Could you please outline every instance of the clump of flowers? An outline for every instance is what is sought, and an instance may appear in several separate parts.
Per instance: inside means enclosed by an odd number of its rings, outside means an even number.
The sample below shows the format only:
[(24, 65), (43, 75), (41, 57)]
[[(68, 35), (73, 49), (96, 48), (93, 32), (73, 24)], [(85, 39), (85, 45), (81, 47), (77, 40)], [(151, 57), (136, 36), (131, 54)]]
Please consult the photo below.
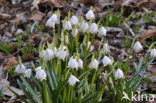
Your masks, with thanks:
[[(114, 102), (123, 103), (127, 103), (130, 101), (126, 100), (120, 101), (119, 97), (120, 99), (124, 94), (122, 93), (128, 93), (130, 89), (135, 92), (138, 86), (141, 82), (139, 78), (144, 75), (140, 73), (144, 73), (146, 69), (146, 65), (148, 65), (153, 61), (149, 57), (147, 61), (142, 59), (140, 60), (139, 65), (134, 77), (130, 80), (126, 80), (126, 76), (131, 70), (129, 64), (131, 55), (133, 50), (137, 53), (143, 50), (143, 47), (139, 41), (133, 40), (134, 44), (132, 43), (130, 54), (124, 61), (118, 61), (112, 58), (112, 51), (109, 45), (105, 40), (105, 36), (107, 35), (107, 31), (103, 25), (95, 22), (95, 15), (92, 9), (91, 9), (86, 13), (85, 18), (76, 16), (69, 12), (68, 16), (63, 18), (65, 19), (60, 21), (60, 14), (59, 10), (52, 15), (47, 21), (45, 25), (53, 29), (53, 40), (51, 44), (48, 42), (40, 45), (39, 52), (40, 62), (33, 65), (32, 69), (27, 69), (21, 62), (17, 66), (15, 72), (25, 76), (20, 78), (23, 82), (23, 85), (19, 80), (18, 82), (20, 86), (26, 95), (32, 103), (94, 103), (106, 100), (110, 100), (110, 103), (116, 103)], [(36, 83), (37, 87), (33, 87), (31, 83), (27, 82), (25, 77), (32, 79)], [(155, 58), (156, 56), (156, 49), (150, 49), (150, 57)], [(100, 46), (96, 47), (94, 44), (94, 40), (97, 36), (100, 40)], [(107, 90), (109, 94), (107, 98), (105, 97), (106, 93), (104, 92)], [(58, 27), (58, 30), (54, 30)], [(116, 70), (115, 68), (121, 68)], [(144, 66), (145, 62), (147, 64)], [(26, 99), (23, 100), (27, 101)]]

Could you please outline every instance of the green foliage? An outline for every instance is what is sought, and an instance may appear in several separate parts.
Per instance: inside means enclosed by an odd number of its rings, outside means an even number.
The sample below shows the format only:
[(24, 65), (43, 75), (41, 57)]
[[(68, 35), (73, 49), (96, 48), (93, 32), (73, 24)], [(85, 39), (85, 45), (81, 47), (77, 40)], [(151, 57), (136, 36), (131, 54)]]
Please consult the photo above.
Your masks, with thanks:
[(22, 49), (21, 51), (23, 55), (27, 54), (31, 54), (37, 49), (28, 42), (26, 42), (26, 48)]
[(117, 27), (115, 26), (121, 25), (126, 22), (133, 16), (134, 12), (132, 12), (124, 21), (123, 19), (124, 11), (123, 7), (118, 15), (117, 13), (115, 14), (111, 11), (109, 7), (108, 8), (109, 12), (109, 16), (108, 14), (105, 18), (102, 19), (102, 23), (106, 26)]
[(148, 24), (151, 25), (153, 24), (153, 18), (155, 17), (156, 19), (156, 13), (148, 13), (142, 16), (144, 21)]
[(10, 44), (12, 43), (5, 42), (3, 45), (1, 42), (0, 46), (0, 50), (4, 52), (4, 53), (8, 55), (9, 54), (10, 54), (14, 52), (16, 48), (15, 45)]
[(129, 36), (128, 31), (126, 37), (125, 35), (125, 40), (124, 44), (126, 47), (130, 47), (131, 43), (128, 37)]

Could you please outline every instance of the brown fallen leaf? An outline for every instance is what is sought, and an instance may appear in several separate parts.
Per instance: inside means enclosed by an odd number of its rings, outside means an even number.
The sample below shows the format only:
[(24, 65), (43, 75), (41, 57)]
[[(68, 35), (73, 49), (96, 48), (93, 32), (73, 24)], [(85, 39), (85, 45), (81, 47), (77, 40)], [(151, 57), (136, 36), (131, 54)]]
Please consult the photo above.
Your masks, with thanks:
[(35, 14), (31, 17), (30, 16), (29, 20), (37, 21), (40, 21), (44, 15), (42, 14), (37, 13)]
[(156, 30), (149, 30), (146, 32), (139, 38), (140, 42), (144, 42), (145, 40), (154, 36), (156, 36)]
[(10, 68), (18, 64), (18, 62), (16, 58), (17, 57), (11, 56), (9, 56), (9, 57), (5, 59), (5, 60), (2, 64), (4, 71), (6, 71)]
[(4, 32), (8, 37), (12, 37), (13, 36), (11, 32), (5, 31)]
[(22, 59), (25, 63), (25, 61), (30, 61), (34, 60), (34, 58), (33, 54), (24, 54), (26, 55), (22, 55)]
[(93, 4), (97, 2), (97, 0), (81, 0), (82, 3), (87, 4)]
[(0, 79), (0, 88), (4, 88), (2, 90), (2, 94), (10, 97), (14, 97), (15, 95), (7, 88), (9, 88), (15, 92), (19, 95), (22, 96), (20, 95), (24, 95), (24, 92), (23, 94), (22, 90), (19, 89), (9, 85), (11, 84), (5, 79)]
[(156, 0), (139, 0), (141, 1), (137, 3), (137, 7), (141, 9), (144, 8), (151, 9), (152, 10), (156, 10), (155, 5), (156, 7)]

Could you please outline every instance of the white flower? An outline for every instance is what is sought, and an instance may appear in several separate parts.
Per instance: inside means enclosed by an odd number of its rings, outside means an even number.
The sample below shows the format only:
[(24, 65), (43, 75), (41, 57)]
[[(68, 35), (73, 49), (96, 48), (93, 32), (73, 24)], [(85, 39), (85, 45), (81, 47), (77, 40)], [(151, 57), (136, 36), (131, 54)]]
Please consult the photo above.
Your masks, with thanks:
[(53, 14), (48, 20), (47, 19), (46, 26), (53, 27), (54, 27), (56, 23), (59, 23), (59, 19), (57, 15), (58, 14)]
[(69, 61), (68, 63), (68, 67), (74, 69), (74, 68), (77, 69), (78, 68), (78, 64), (77, 60), (72, 57), (74, 56), (72, 56)]
[(24, 76), (28, 78), (30, 78), (32, 71), (31, 69), (27, 69), (24, 73)]
[(124, 75), (122, 70), (121, 69), (117, 69), (117, 71), (115, 73), (115, 78), (118, 79), (124, 78)]
[(43, 60), (47, 60), (48, 57), (47, 56), (46, 50), (42, 50), (39, 55)]
[(78, 30), (77, 29), (73, 29), (72, 32), (73, 37), (76, 37), (78, 33)]
[(54, 54), (52, 50), (50, 49), (46, 49), (46, 55), (48, 60), (51, 60), (54, 56)]
[(42, 60), (51, 60), (54, 56), (54, 54), (52, 50), (51, 49), (47, 49), (40, 52), (40, 57), (44, 59)]
[(143, 50), (143, 48), (140, 42), (138, 40), (134, 45), (133, 50), (134, 48), (135, 52), (141, 52), (139, 51)]
[(99, 36), (106, 36), (106, 29), (103, 27), (102, 26), (98, 32)]
[(111, 65), (112, 65), (113, 61), (111, 59), (106, 56), (104, 56), (103, 61), (102, 61), (104, 66)]
[(74, 25), (78, 24), (78, 18), (76, 16), (72, 16), (70, 20), (71, 24)]
[(86, 17), (88, 20), (91, 19), (95, 19), (95, 16), (92, 10), (89, 10), (86, 15)]
[(71, 22), (69, 21), (65, 21), (64, 25), (63, 23), (64, 30), (71, 30), (72, 28)]
[(90, 67), (90, 68), (95, 69), (97, 69), (99, 64), (99, 62), (95, 59), (91, 62)]
[(55, 26), (55, 22), (52, 21), (51, 18), (49, 18), (46, 23), (45, 25), (50, 27), (54, 27)]
[(92, 23), (90, 29), (91, 34), (92, 33), (96, 33), (98, 31), (98, 27), (96, 23)]
[(156, 49), (151, 49), (150, 56), (156, 58)]
[(83, 69), (83, 62), (79, 57), (78, 63), (78, 67), (82, 69)]
[(56, 56), (60, 59), (64, 60), (67, 55), (69, 55), (67, 53), (67, 49), (64, 45), (63, 48), (59, 48), (58, 53), (57, 51)]
[(36, 76), (34, 76), (38, 79), (42, 80), (46, 80), (46, 76), (47, 76), (44, 70), (41, 69), (36, 72)]
[(26, 67), (22, 64), (18, 64), (15, 71), (17, 73), (24, 73), (26, 69)]
[(103, 47), (105, 53), (109, 53), (110, 51), (109, 45), (106, 43), (105, 44), (104, 42)]
[(79, 81), (74, 75), (72, 75), (70, 76), (68, 81), (69, 85), (73, 86), (77, 83), (75, 82), (79, 82)]
[(84, 21), (83, 21), (79, 24), (79, 28), (84, 32), (88, 32), (87, 31), (89, 27), (88, 23)]
[(52, 21), (56, 23), (58, 22), (58, 18), (57, 14), (54, 14), (50, 17), (51, 21)]

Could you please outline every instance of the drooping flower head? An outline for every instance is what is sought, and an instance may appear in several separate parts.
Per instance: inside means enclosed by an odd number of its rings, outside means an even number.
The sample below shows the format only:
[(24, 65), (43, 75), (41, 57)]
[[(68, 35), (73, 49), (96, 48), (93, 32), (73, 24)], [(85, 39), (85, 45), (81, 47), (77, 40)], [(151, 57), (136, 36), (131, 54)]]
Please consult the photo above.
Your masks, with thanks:
[(75, 82), (79, 82), (79, 81), (74, 75), (72, 75), (70, 76), (68, 81), (69, 85), (73, 86), (77, 83)]
[(139, 51), (143, 50), (143, 48), (140, 42), (138, 41), (134, 44), (133, 48), (135, 51), (136, 52), (141, 52)]
[(22, 64), (18, 64), (16, 67), (16, 68), (15, 72), (18, 73), (24, 73), (26, 69), (26, 67)]
[(86, 17), (89, 21), (91, 19), (95, 19), (95, 16), (93, 11), (91, 10), (90, 10), (86, 13)]
[(75, 69), (73, 68), (78, 69), (78, 63), (75, 57), (74, 59), (73, 56), (69, 59), (68, 66), (68, 67), (73, 69)]
[(124, 75), (122, 70), (121, 69), (117, 69), (117, 71), (115, 73), (115, 78), (118, 79), (124, 78)]

